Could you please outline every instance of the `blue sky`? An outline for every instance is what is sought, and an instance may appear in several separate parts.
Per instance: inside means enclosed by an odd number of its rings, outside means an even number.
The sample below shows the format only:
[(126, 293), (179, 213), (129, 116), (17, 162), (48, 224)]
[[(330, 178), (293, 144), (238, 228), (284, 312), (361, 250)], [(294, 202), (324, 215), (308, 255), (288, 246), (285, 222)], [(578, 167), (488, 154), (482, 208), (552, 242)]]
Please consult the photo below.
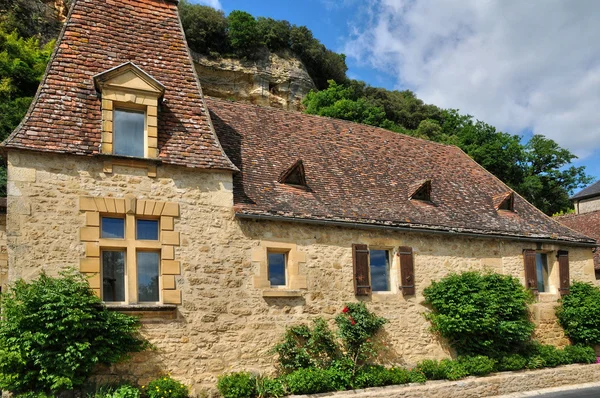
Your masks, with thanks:
[(387, 89), (412, 89), (423, 101), (443, 107), (457, 108), (510, 133), (530, 137), (532, 133), (544, 134), (580, 157), (574, 164), (586, 166), (588, 174), (600, 180), (600, 48), (595, 44), (600, 34), (600, 2), (569, 2), (565, 0), (534, 0), (519, 3), (500, 0), (460, 0), (444, 2), (433, 0), (315, 0), (294, 1), (285, 0), (192, 0), (221, 8), (226, 14), (238, 8), (254, 15), (287, 20), (296, 25), (306, 25), (329, 49), (347, 54), (348, 76)]

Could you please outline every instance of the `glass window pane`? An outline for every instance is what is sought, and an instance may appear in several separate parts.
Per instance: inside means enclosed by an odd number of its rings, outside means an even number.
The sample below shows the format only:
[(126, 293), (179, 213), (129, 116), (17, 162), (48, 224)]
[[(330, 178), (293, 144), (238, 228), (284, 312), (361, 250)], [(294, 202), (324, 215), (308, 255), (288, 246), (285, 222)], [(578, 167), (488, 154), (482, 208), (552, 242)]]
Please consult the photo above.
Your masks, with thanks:
[(268, 273), (269, 279), (271, 286), (285, 286), (286, 284), (285, 268), (286, 260), (286, 253), (268, 253)]
[(145, 134), (144, 132), (145, 116), (144, 112), (114, 109), (113, 114), (113, 154), (140, 157), (144, 157)]
[(124, 238), (125, 224), (125, 220), (122, 218), (118, 218), (102, 217), (101, 222), (101, 238), (111, 238), (122, 239)]
[(372, 288), (373, 291), (389, 291), (389, 265), (388, 250), (370, 250), (370, 273)]
[(548, 275), (547, 258), (546, 254), (542, 253), (536, 253), (536, 269), (538, 289), (539, 292), (547, 292), (548, 286)]
[(138, 219), (136, 222), (136, 239), (141, 240), (158, 240), (159, 236), (159, 225), (158, 220), (149, 220)]
[(137, 259), (138, 281), (138, 302), (159, 302), (159, 285), (158, 281), (159, 275), (159, 253), (155, 252), (137, 252)]
[(125, 251), (102, 251), (102, 274), (103, 284), (102, 297), (105, 302), (121, 302), (125, 301)]

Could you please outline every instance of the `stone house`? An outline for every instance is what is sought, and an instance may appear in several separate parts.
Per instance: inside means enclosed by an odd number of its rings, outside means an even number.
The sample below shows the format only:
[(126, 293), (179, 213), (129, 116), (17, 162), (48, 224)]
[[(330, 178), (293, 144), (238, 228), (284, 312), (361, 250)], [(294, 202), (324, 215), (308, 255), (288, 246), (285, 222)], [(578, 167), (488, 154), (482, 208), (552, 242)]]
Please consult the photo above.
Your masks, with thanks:
[[(574, 230), (600, 241), (600, 180), (582, 190), (571, 197), (575, 208), (575, 214), (568, 214), (556, 217), (557, 221), (566, 226)], [(600, 250), (596, 249), (594, 252), (594, 262), (596, 279), (600, 279)]]
[(539, 296), (532, 309), (538, 326), (536, 333), (545, 343), (567, 343), (553, 316), (553, 306), (572, 280), (594, 281), (592, 254), (595, 241), (548, 218), (454, 146), (448, 146), (350, 122), (203, 97), (178, 18), (176, 1), (162, 0), (75, 0), (38, 92), (23, 122), (1, 146), (8, 165), (7, 239), (9, 280), (34, 278), (43, 270), (51, 274), (72, 265), (88, 276), (91, 287), (112, 309), (142, 316), (144, 335), (157, 347), (155, 351), (137, 354), (128, 363), (102, 370), (102, 375), (146, 379), (167, 371), (196, 390), (213, 386), (218, 374), (232, 369), (273, 370), (272, 358), (267, 351), (287, 327), (321, 316), (331, 320), (347, 302), (360, 300), (390, 321), (386, 328), (391, 360), (410, 364), (422, 359), (448, 357), (449, 349), (432, 334), (423, 316), (423, 289), (446, 274), (468, 270), (490, 270), (515, 276)]

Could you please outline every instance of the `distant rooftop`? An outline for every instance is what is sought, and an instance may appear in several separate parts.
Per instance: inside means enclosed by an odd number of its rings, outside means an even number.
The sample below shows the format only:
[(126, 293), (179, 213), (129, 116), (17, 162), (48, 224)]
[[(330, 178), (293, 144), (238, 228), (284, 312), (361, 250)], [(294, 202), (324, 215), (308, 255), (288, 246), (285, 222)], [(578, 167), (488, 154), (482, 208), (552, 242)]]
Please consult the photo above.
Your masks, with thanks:
[(600, 196), (600, 180), (585, 188), (576, 194), (571, 197), (571, 199), (583, 199), (596, 196)]

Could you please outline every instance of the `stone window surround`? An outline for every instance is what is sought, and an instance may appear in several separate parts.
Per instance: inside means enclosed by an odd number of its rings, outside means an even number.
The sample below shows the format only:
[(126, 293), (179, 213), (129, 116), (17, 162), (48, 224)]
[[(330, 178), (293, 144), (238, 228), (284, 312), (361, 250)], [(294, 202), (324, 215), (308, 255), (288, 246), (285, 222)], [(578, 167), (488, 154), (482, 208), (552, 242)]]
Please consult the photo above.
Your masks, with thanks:
[[(101, 297), (101, 265), (100, 254), (102, 249), (125, 248), (127, 257), (126, 264), (135, 264), (136, 250), (145, 249), (160, 251), (161, 258), (160, 267), (160, 290), (161, 304), (181, 304), (181, 291), (176, 289), (175, 276), (181, 274), (180, 261), (175, 259), (175, 248), (180, 245), (180, 233), (174, 230), (174, 219), (179, 216), (179, 203), (137, 199), (132, 195), (128, 195), (123, 198), (95, 197), (80, 196), (80, 211), (85, 212), (85, 226), (80, 229), (80, 240), (85, 243), (85, 257), (80, 260), (80, 271), (88, 277), (90, 286), (97, 295)], [(101, 216), (116, 216), (125, 217), (126, 231), (125, 239), (106, 239), (100, 238), (100, 220)], [(155, 218), (160, 220), (160, 235), (158, 241), (139, 241), (135, 239), (135, 217), (149, 218)], [(126, 281), (129, 293), (129, 305), (137, 305), (137, 281), (135, 267), (128, 267), (128, 277)]]
[(538, 293), (538, 296), (546, 296), (549, 298), (560, 298), (559, 289), (560, 281), (558, 259), (557, 257), (558, 249), (554, 250), (556, 248), (548, 248), (544, 247), (546, 248), (536, 250), (536, 254), (538, 253), (542, 254), (546, 254), (547, 265), (548, 269), (548, 291)]
[[(258, 263), (259, 269), (258, 275), (255, 275), (253, 279), (254, 287), (261, 289), (263, 297), (300, 297), (302, 293), (301, 289), (307, 289), (307, 277), (299, 273), (300, 264), (306, 262), (306, 254), (297, 250), (297, 245), (292, 243), (269, 241), (261, 241), (259, 246), (252, 249), (252, 263)], [(271, 287), (268, 277), (268, 252), (286, 252), (286, 286), (276, 287)]]

